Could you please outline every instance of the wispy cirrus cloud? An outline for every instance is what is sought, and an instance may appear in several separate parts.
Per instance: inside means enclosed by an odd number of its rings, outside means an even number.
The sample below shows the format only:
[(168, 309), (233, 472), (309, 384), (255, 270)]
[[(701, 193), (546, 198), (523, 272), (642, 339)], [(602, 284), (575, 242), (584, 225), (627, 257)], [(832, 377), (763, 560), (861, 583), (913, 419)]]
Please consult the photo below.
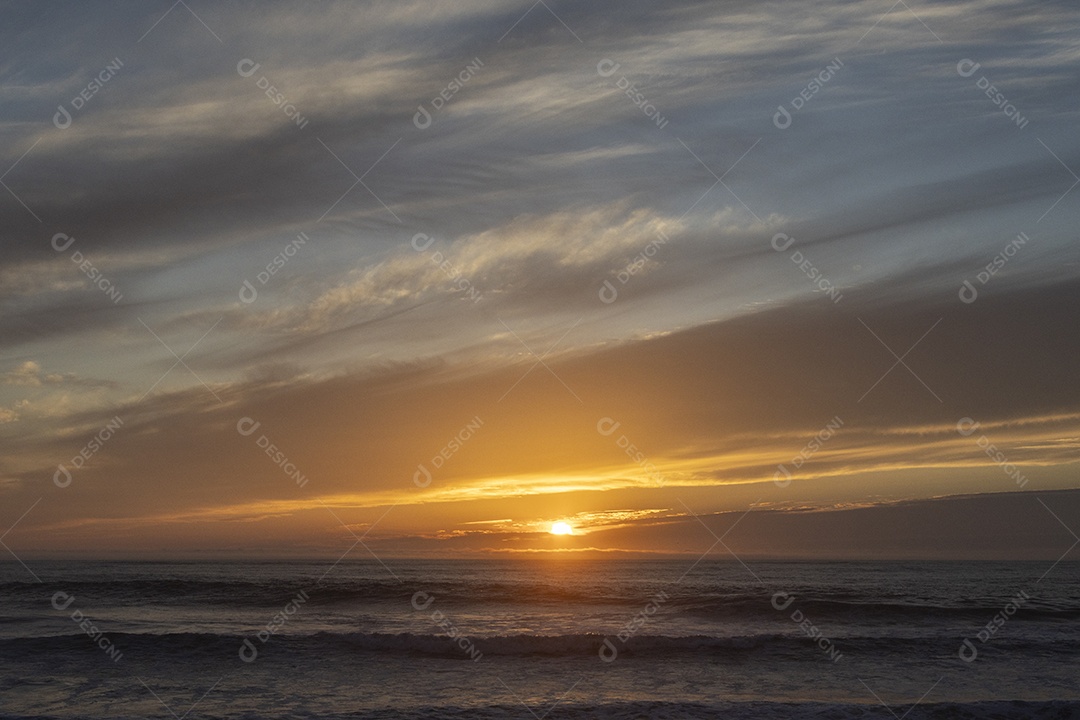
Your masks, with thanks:
[[(292, 5), (155, 8), (8, 5), (0, 34), (9, 56), (0, 65), (0, 412), (1, 434), (19, 448), (0, 465), (7, 496), (25, 502), (114, 415), (126, 425), (68, 489), (78, 503), (41, 504), (41, 520), (73, 534), (173, 514), (177, 525), (240, 522), (326, 539), (318, 501), (338, 506), (358, 528), (380, 504), (409, 503), (422, 526), (456, 532), (477, 518), (573, 516), (587, 525), (675, 506), (675, 491), (719, 511), (749, 501), (828, 419), (843, 417), (844, 428), (797, 473), (787, 502), (806, 507), (973, 490), (991, 458), (953, 428), (960, 417), (974, 417), (1043, 488), (1066, 488), (1078, 408), (1069, 358), (1078, 350), (1067, 309), (1075, 291), (1080, 147), (1075, 137), (1077, 15), (1069, 2), (826, 3), (554, 2), (471, 0), (459, 3), (326, 3), (317, 13)], [(251, 416), (311, 478), (311, 496), (268, 479), (281, 472), (234, 425)], [(487, 425), (422, 496), (409, 479), (475, 414)], [(665, 481), (664, 485), (594, 427), (612, 417)], [(985, 77), (1030, 124), (1019, 128), (982, 84)], [(109, 63), (122, 65), (83, 102), (75, 102)], [(1030, 240), (999, 266), (1001, 249), (1021, 232)], [(50, 242), (58, 232), (77, 239), (63, 255)], [(974, 305), (957, 296), (965, 281), (979, 284)], [(94, 282), (101, 276), (123, 293), (115, 303)], [(61, 105), (74, 113), (66, 129), (52, 122)], [(782, 105), (794, 113), (787, 128), (772, 119)], [(306, 242), (286, 257), (281, 250), (302, 232)], [(782, 253), (772, 240), (779, 232), (794, 240)], [(582, 506), (556, 511), (560, 496)], [(823, 277), (843, 300), (822, 293)], [(422, 106), (432, 123), (413, 122)]]

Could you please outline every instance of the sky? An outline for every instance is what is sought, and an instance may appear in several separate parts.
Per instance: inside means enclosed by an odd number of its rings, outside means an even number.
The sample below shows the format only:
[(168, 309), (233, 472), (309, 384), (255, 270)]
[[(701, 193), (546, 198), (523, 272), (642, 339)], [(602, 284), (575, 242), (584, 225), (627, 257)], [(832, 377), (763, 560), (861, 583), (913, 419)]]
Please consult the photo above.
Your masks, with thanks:
[(1080, 18), (1069, 2), (858, 0), (847, 2), (596, 2), (483, 0), (298, 4), (167, 0), (160, 2), (7, 2), (0, 5), (0, 185), (0, 537), (6, 561), (43, 557), (346, 557), (564, 555), (638, 556), (1064, 558), (1080, 541), (1080, 386), (1075, 379), (1080, 291), (1080, 139), (1076, 133)]

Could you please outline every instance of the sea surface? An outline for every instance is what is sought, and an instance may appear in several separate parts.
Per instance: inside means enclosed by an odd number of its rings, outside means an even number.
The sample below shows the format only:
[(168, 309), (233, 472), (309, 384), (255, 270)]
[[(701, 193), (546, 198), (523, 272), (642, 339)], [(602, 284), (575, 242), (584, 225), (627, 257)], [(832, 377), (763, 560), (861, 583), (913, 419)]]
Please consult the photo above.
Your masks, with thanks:
[(704, 559), (638, 561), (534, 558), (523, 560), (483, 560), (247, 563), (33, 562), (32, 573), (15, 563), (0, 565), (0, 718), (552, 718), (1080, 718), (1080, 563), (768, 562)]

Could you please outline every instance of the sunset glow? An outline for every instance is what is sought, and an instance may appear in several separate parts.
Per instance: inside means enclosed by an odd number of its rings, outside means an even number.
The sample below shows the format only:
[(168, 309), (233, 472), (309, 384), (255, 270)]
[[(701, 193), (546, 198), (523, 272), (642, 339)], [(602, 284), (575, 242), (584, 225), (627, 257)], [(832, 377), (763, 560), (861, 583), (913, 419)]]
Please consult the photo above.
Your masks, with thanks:
[[(359, 537), (375, 557), (488, 557), (530, 552), (692, 556), (738, 519), (724, 543), (734, 552), (768, 556), (1055, 556), (1056, 539), (1028, 532), (1049, 514), (1029, 493), (1079, 504), (1080, 390), (1070, 358), (1080, 353), (1077, 311), (1080, 142), (1071, 121), (1075, 13), (1052, 2), (1023, 13), (990, 2), (973, 25), (971, 7), (943, 0), (926, 19), (916, 7), (792, 2), (795, 16), (764, 3), (548, 3), (493, 1), (331, 3), (325, 13), (283, 8), (250, 14), (227, 3), (93, 12), (62, 1), (67, 29), (58, 34), (45, 10), (11, 4), (8, 91), (0, 259), (0, 507), (8, 508), (3, 540), (18, 557), (340, 557)], [(988, 514), (972, 536), (959, 535), (973, 506)], [(886, 520), (927, 539), (914, 547), (901, 532), (876, 532)], [(71, 39), (44, 54), (39, 36)], [(117, 38), (117, 48), (88, 45), (89, 37)]]

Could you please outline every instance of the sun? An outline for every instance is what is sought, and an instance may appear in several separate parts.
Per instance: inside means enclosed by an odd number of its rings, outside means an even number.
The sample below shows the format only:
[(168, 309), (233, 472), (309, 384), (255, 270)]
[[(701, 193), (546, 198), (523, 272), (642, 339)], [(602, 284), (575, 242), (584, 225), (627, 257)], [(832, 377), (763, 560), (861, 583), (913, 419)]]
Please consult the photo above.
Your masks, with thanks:
[(568, 535), (573, 534), (573, 529), (567, 522), (556, 522), (551, 525), (550, 533), (556, 535)]

